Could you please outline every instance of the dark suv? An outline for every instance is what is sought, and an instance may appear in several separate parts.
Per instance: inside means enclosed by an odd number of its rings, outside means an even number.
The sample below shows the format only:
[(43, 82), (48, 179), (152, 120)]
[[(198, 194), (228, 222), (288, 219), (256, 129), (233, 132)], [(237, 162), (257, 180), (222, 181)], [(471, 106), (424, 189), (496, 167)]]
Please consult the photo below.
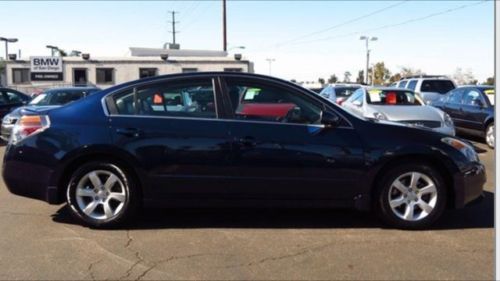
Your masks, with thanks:
[(179, 74), (148, 78), (112, 87), (60, 108), (39, 111), (22, 117), (16, 125), (5, 153), (3, 175), (6, 184), (12, 193), (44, 200), (52, 204), (67, 202), (73, 216), (92, 226), (108, 226), (117, 224), (132, 216), (139, 206), (235, 206), (352, 207), (362, 210), (374, 210), (388, 224), (403, 228), (420, 228), (428, 226), (440, 217), (445, 207), (459, 208), (481, 196), (486, 178), (484, 168), (472, 146), (463, 140), (427, 130), (384, 121), (372, 121), (353, 116), (329, 101), (291, 82), (256, 74), (218, 72)]

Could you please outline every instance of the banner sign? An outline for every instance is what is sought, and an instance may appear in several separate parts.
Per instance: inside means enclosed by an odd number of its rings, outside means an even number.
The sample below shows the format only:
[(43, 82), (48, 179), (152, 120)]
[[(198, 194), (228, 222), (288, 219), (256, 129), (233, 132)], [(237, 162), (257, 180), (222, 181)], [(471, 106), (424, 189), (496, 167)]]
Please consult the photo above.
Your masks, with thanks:
[(31, 74), (31, 81), (63, 81), (63, 62), (61, 57), (30, 57), (31, 67), (30, 66)]

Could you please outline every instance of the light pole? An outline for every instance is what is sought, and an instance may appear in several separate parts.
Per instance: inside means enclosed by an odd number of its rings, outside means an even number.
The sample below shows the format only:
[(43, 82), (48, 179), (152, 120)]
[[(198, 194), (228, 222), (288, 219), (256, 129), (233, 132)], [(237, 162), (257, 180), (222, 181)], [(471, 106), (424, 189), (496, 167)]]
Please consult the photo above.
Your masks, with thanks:
[(276, 61), (275, 60), (274, 58), (267, 58), (266, 61), (268, 61), (269, 65), (269, 75), (271, 75), (272, 71), (272, 62)]
[(60, 49), (56, 46), (50, 45), (46, 45), (46, 49), (47, 48), (51, 50), (51, 56), (54, 56), (55, 52), (56, 51), (57, 51)]
[(14, 43), (18, 41), (18, 39), (16, 38), (8, 38), (0, 37), (0, 41), (4, 41), (5, 43), (5, 60), (8, 60), (8, 43)]
[(376, 37), (362, 36), (361, 35), (360, 40), (365, 40), (366, 48), (366, 61), (365, 80), (365, 84), (368, 84), (368, 74), (369, 60), (370, 52), (369, 45), (369, 41), (376, 41), (379, 39)]

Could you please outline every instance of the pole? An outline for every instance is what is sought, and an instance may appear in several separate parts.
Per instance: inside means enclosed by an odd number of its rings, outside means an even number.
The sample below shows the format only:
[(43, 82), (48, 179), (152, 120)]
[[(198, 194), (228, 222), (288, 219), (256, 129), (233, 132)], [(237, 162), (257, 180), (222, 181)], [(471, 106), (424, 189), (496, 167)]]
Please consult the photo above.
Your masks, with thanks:
[(171, 20), (172, 26), (172, 44), (176, 44), (176, 33), (179, 33), (176, 31), (176, 27), (175, 24), (179, 22), (176, 22), (175, 19), (175, 14), (179, 12), (173, 11), (169, 11), (172, 15), (172, 22)]
[(223, 0), (223, 51), (227, 51), (227, 37), (226, 14), (226, 0)]
[(276, 59), (270, 58), (265, 59), (268, 61), (269, 65), (269, 75), (273, 74), (272, 73), (272, 70), (271, 65), (272, 67), (272, 62), (276, 61), (274, 60)]
[(366, 67), (365, 84), (369, 85), (368, 84), (368, 77), (369, 73), (368, 75), (369, 65), (369, 51), (368, 40), (368, 36), (365, 40), (366, 44)]
[(6, 39), (5, 44), (5, 60), (8, 60), (8, 42)]

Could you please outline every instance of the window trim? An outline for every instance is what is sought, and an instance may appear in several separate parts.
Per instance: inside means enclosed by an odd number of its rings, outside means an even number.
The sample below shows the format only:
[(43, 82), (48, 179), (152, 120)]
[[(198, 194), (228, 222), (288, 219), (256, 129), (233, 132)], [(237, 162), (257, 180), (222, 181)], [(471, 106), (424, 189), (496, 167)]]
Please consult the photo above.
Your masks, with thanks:
[[(12, 84), (21, 85), (26, 84), (30, 84), (32, 82), (31, 79), (31, 72), (30, 68), (22, 67), (18, 67), (14, 68), (11, 68), (12, 80)], [(14, 77), (15, 77), (14, 72), (16, 70), (26, 70), (28, 74), (27, 77), (27, 81), (23, 82), (15, 82)]]
[[(101, 85), (114, 85), (115, 83), (115, 68), (109, 67), (98, 67), (95, 69), (96, 79), (96, 84)], [(111, 82), (99, 82), (98, 79), (99, 75), (98, 74), (99, 70), (111, 70), (111, 75), (112, 77)]]
[[(112, 92), (107, 94), (101, 98), (101, 104), (104, 110), (104, 114), (108, 117), (138, 117), (159, 118), (182, 119), (190, 119), (213, 120), (219, 120), (220, 116), (219, 112), (221, 106), (219, 103), (219, 96), (217, 90), (217, 76), (201, 76), (194, 78), (173, 78), (163, 79), (155, 81), (149, 81), (132, 85), (129, 87), (118, 89)], [(202, 80), (204, 79), (211, 80), (214, 94), (215, 112), (215, 118), (197, 117), (173, 116), (143, 115), (140, 115), (136, 112), (138, 111), (137, 106), (134, 106), (134, 114), (120, 114), (117, 112), (116, 105), (114, 101), (114, 96), (126, 91), (130, 90), (135, 91), (140, 88), (162, 84), (173, 82), (171, 83), (180, 82), (190, 82), (194, 80)], [(134, 104), (137, 105), (137, 102)]]

